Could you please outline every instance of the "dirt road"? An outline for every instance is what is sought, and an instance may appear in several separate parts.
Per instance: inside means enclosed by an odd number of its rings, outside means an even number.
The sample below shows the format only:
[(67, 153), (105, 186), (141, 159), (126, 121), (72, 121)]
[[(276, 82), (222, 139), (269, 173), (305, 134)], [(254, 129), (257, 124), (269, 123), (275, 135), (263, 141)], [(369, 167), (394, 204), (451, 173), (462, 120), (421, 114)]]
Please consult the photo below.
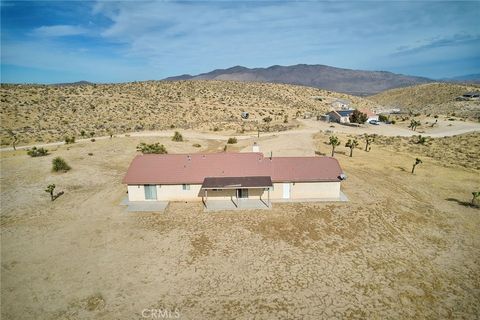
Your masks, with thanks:
[[(309, 120), (299, 120), (301, 124), (300, 128), (288, 131), (274, 132), (261, 132), (260, 137), (267, 137), (289, 135), (295, 136), (305, 134), (314, 134), (321, 130), (349, 134), (375, 134), (387, 136), (404, 136), (406, 137), (420, 134), (431, 137), (438, 137), (451, 136), (476, 131), (480, 131), (480, 123), (458, 121), (454, 122), (440, 120), (434, 128), (428, 127), (414, 131), (406, 128), (406, 125), (385, 125), (387, 124), (373, 125), (367, 124), (357, 127), (343, 125), (336, 123), (329, 123), (321, 121)], [(257, 133), (239, 134), (234, 132), (230, 132), (226, 134), (220, 134), (208, 132), (201, 132), (190, 129), (186, 130), (146, 131), (115, 135), (117, 137), (172, 137), (175, 131), (180, 131), (184, 138), (191, 139), (218, 140), (229, 140), (227, 139), (234, 136), (239, 140), (251, 139), (257, 137)], [(66, 144), (62, 141), (52, 143), (17, 146), (18, 150), (28, 149), (34, 146), (41, 147), (51, 147)], [(86, 139), (78, 139), (76, 143), (90, 142), (90, 138)], [(13, 151), (12, 147), (0, 148), (0, 151)], [(109, 136), (94, 137), (97, 140), (109, 139)]]

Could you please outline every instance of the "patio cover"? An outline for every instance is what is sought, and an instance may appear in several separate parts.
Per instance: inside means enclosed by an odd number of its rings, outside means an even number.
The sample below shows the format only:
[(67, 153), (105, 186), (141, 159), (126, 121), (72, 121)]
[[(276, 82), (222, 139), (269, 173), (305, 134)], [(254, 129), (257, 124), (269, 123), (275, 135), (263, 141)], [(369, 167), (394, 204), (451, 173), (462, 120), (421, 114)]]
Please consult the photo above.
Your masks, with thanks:
[(272, 181), (270, 176), (250, 176), (246, 177), (207, 177), (204, 179), (201, 189), (235, 189), (258, 188), (267, 188), (272, 187)]

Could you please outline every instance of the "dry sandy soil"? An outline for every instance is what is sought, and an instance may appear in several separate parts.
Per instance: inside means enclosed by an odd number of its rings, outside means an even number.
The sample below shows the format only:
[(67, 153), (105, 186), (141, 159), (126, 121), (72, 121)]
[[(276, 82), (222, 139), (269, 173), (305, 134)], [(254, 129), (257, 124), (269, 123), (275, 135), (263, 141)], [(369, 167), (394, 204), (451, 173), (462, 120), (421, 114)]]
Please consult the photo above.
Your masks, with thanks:
[[(480, 210), (469, 206), (471, 192), (480, 188), (479, 170), (459, 166), (446, 167), (439, 161), (426, 157), (413, 176), (409, 171), (417, 154), (391, 150), (378, 143), (369, 153), (356, 148), (353, 158), (346, 156), (348, 149), (339, 146), (337, 157), (349, 177), (341, 187), (351, 201), (347, 203), (294, 203), (274, 204), (273, 210), (204, 213), (199, 203), (170, 203), (165, 213), (128, 213), (119, 203), (127, 195), (121, 180), (139, 142), (162, 142), (170, 152), (217, 151), (223, 149), (224, 140), (193, 139), (180, 143), (157, 137), (119, 137), (55, 147), (48, 157), (30, 158), (22, 151), (1, 153), (1, 318), (6, 319), (141, 319), (143, 309), (178, 311), (181, 319), (316, 319), (339, 318), (397, 319), (401, 318), (434, 319), (457, 318), (476, 319), (480, 312)], [(261, 137), (259, 143), (265, 154), (272, 150), (275, 155), (311, 155), (315, 151), (329, 153), (328, 134), (296, 133)], [(73, 168), (70, 172), (59, 174), (50, 173), (53, 156), (62, 156)], [(52, 203), (44, 189), (51, 182), (66, 193)], [(246, 139), (228, 148), (232, 150), (249, 150), (253, 140)], [(338, 133), (344, 144), (347, 136)], [(201, 148), (191, 146), (200, 142)]]
[[(0, 145), (10, 145), (13, 140), (9, 130), (13, 131), (19, 141), (17, 145), (44, 142), (63, 141), (66, 136), (80, 138), (83, 130), (87, 138), (92, 131), (95, 136), (104, 136), (111, 132), (117, 134), (134, 132), (162, 130), (172, 128), (219, 131), (230, 130), (240, 132), (257, 130), (257, 127), (274, 131), (286, 130), (296, 126), (295, 118), (302, 117), (305, 113), (322, 114), (329, 110), (332, 102), (339, 98), (348, 99), (357, 108), (374, 108), (377, 104), (369, 100), (324, 90), (300, 86), (263, 83), (250, 83), (230, 81), (177, 81), (173, 82), (150, 81), (144, 82), (79, 86), (12, 85), (0, 84), (0, 116), (2, 124), (0, 131)], [(250, 113), (249, 120), (242, 120), (240, 114), (245, 111)], [(272, 120), (268, 123), (262, 120), (266, 118)]]
[(425, 115), (451, 115), (480, 120), (480, 101), (458, 101), (457, 98), (467, 92), (480, 91), (480, 86), (477, 84), (468, 85), (447, 83), (431, 83), (426, 84), (388, 90), (367, 98), (383, 106), (387, 109), (392, 108), (399, 108), (403, 111), (414, 113), (421, 113)]

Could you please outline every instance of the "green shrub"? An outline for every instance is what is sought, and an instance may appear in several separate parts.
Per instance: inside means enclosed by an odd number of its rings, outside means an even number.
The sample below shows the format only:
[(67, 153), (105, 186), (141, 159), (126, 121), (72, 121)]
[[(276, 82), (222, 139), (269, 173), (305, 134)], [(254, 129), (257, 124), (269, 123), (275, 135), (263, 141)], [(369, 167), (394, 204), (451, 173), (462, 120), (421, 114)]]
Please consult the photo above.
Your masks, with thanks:
[(27, 153), (29, 155), (32, 157), (36, 157), (45, 156), (49, 154), (47, 149), (44, 149), (42, 146), (41, 148), (33, 147), (33, 148), (28, 150)]
[(168, 153), (164, 145), (162, 143), (161, 145), (158, 143), (151, 144), (147, 144), (142, 142), (137, 147), (137, 151), (139, 151), (143, 153), (144, 154), (166, 154)]
[(178, 142), (182, 142), (183, 140), (183, 136), (177, 131), (175, 131), (173, 138), (172, 136), (172, 141)]
[(52, 160), (52, 169), (54, 172), (63, 171), (65, 172), (70, 170), (71, 168), (62, 157), (57, 157)]
[(202, 146), (200, 144), (196, 143), (192, 145), (194, 146), (193, 147), (199, 148)]
[(231, 138), (229, 138), (227, 142), (229, 144), (236, 144), (237, 142), (237, 138), (233, 137)]
[(388, 116), (381, 114), (379, 116), (379, 121), (382, 122), (387, 122), (388, 120)]
[(65, 137), (65, 143), (67, 144), (71, 144), (75, 143), (75, 137), (73, 136), (71, 137)]

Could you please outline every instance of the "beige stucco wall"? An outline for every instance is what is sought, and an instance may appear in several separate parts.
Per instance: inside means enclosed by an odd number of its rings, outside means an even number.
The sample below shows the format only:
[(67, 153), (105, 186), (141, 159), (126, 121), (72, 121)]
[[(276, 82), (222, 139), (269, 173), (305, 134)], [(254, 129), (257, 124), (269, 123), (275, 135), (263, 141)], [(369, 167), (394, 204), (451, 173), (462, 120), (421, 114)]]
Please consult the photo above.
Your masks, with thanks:
[[(290, 183), (290, 199), (337, 198), (340, 196), (340, 182), (312, 182), (310, 183)], [(157, 185), (157, 201), (200, 201), (204, 195), (200, 184), (190, 185), (190, 190), (183, 190), (182, 185)], [(143, 185), (128, 185), (128, 196), (130, 201), (155, 201), (153, 200), (145, 200)], [(224, 189), (215, 191), (211, 190), (208, 191), (208, 199), (229, 199), (236, 196), (236, 189)], [(274, 183), (272, 189), (270, 189), (270, 199), (283, 199), (284, 183)], [(260, 196), (266, 201), (268, 197), (267, 192), (263, 189), (249, 189), (249, 198), (259, 198)]]
[(305, 199), (328, 198), (340, 198), (340, 182), (312, 182), (310, 183), (296, 183), (292, 185), (291, 190), (291, 199)]

